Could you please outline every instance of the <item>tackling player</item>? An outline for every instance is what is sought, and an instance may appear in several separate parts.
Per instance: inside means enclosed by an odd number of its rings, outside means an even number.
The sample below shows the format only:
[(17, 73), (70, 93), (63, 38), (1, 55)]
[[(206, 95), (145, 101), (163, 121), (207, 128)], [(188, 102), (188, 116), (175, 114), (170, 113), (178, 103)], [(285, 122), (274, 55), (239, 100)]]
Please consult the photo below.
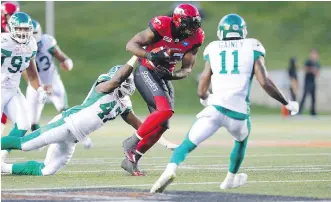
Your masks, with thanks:
[[(10, 136), (22, 137), (30, 127), (30, 122), (28, 118), (28, 109), (25, 97), (20, 91), (19, 87), (22, 71), (26, 69), (28, 75), (28, 79), (31, 85), (38, 93), (38, 103), (44, 103), (47, 98), (47, 95), (40, 83), (40, 80), (38, 75), (35, 61), (35, 57), (37, 50), (37, 45), (35, 40), (32, 35), (33, 33), (33, 27), (31, 18), (26, 13), (20, 12), (16, 12), (11, 17), (8, 22), (9, 33), (2, 33), (1, 36), (1, 113), (4, 112), (15, 124), (9, 135)], [(7, 151), (1, 151), (1, 155), (2, 161), (7, 155), (9, 150)]]
[[(235, 141), (233, 149), (230, 155), (230, 163), (228, 173), (225, 179), (220, 186), (221, 189), (226, 189), (238, 187), (244, 185), (247, 180), (247, 173), (237, 173), (244, 158), (251, 127), (250, 118), (250, 103), (249, 98), (252, 81), (254, 75), (264, 90), (272, 97), (284, 105), (294, 115), (299, 112), (298, 102), (288, 101), (269, 77), (264, 62), (265, 50), (262, 44), (258, 40), (251, 38), (246, 38), (247, 33), (246, 24), (243, 18), (236, 14), (230, 14), (223, 17), (219, 23), (217, 35), (220, 40), (211, 42), (205, 49), (204, 54), (205, 68), (201, 76), (198, 89), (198, 93), (202, 104), (206, 107), (196, 117), (198, 118), (191, 128), (180, 146), (176, 148), (166, 169), (150, 190), (152, 193), (161, 192), (175, 179), (177, 166), (184, 161), (188, 153), (192, 151), (202, 142), (211, 136), (221, 127), (225, 127), (233, 137)], [(213, 88), (213, 94), (209, 95), (208, 90), (211, 81)]]
[[(34, 161), (30, 161), (22, 163), (8, 164), (2, 162), (2, 172), (18, 175), (51, 175), (55, 173), (69, 162), (75, 150), (76, 143), (84, 139), (86, 136), (102, 127), (107, 122), (114, 119), (119, 115), (130, 125), (137, 130), (141, 124), (140, 120), (133, 114), (132, 105), (129, 97), (134, 93), (135, 89), (133, 76), (128, 77), (129, 73), (120, 70), (122, 66), (118, 65), (111, 68), (107, 74), (100, 75), (93, 85), (84, 102), (80, 105), (71, 108), (58, 115), (48, 124), (23, 137), (15, 137), (9, 136), (1, 138), (1, 149), (16, 149), (24, 151), (30, 151), (49, 145), (45, 161), (41, 163)], [(133, 66), (137, 58), (133, 57), (125, 66), (129, 64)], [(120, 77), (113, 76), (117, 72), (119, 72)], [(127, 79), (123, 82), (123, 78)]]
[[(5, 2), (1, 4), (1, 33), (8, 32), (8, 28), (7, 23), (8, 25), (8, 21), (13, 13), (20, 11), (19, 10), (19, 6), (10, 2)], [(1, 133), (3, 132), (5, 124), (7, 123), (7, 116), (3, 113), (2, 112), (1, 123)]]
[[(196, 56), (200, 47), (204, 40), (204, 33), (201, 27), (201, 18), (197, 8), (190, 4), (181, 4), (176, 7), (173, 13), (173, 17), (161, 16), (154, 17), (149, 23), (149, 27), (143, 31), (136, 34), (127, 44), (126, 49), (135, 55), (141, 58), (139, 67), (135, 68), (134, 77), (135, 85), (147, 104), (150, 114), (139, 128), (137, 132), (123, 142), (123, 146), (126, 157), (122, 163), (122, 168), (133, 175), (144, 175), (137, 169), (137, 164), (142, 155), (146, 152), (158, 141), (161, 136), (169, 127), (168, 121), (174, 112), (174, 90), (170, 80), (178, 80), (187, 77), (190, 73), (195, 62)], [(174, 71), (176, 64), (182, 60), (182, 65), (180, 70)], [(146, 49), (142, 48), (146, 46)]]

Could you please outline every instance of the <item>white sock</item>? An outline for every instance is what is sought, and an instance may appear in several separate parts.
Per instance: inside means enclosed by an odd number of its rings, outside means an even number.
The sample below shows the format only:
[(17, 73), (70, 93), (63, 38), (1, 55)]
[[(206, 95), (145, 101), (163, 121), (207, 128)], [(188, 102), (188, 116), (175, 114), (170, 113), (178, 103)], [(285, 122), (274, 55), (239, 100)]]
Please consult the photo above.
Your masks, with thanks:
[(236, 174), (232, 173), (228, 171), (226, 178), (229, 179), (233, 179), (234, 178)]
[(178, 166), (176, 163), (168, 163), (167, 168), (166, 166), (166, 171), (170, 171), (174, 173), (175, 173)]
[(139, 136), (137, 132), (134, 133), (139, 140), (142, 140), (143, 138)]
[(13, 164), (7, 164), (3, 163), (1, 166), (1, 170), (2, 168), (1, 172), (4, 173), (10, 173), (11, 175), (12, 171), (12, 168)]

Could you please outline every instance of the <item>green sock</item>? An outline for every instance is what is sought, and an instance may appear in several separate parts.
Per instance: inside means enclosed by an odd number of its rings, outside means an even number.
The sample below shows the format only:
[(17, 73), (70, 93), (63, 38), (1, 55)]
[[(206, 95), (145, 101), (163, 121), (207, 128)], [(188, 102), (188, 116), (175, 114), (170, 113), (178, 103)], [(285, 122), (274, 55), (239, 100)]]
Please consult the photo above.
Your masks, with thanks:
[(234, 147), (230, 155), (230, 160), (229, 171), (234, 174), (237, 173), (245, 156), (246, 146), (247, 146), (248, 136), (241, 142), (235, 141)]
[(19, 137), (10, 136), (6, 136), (1, 138), (1, 149), (14, 149), (21, 150), (21, 138)]
[(194, 150), (197, 146), (192, 142), (189, 139), (187, 134), (184, 140), (181, 144), (181, 145), (177, 147), (173, 153), (172, 157), (171, 158), (170, 163), (176, 163), (178, 165), (184, 161), (188, 153), (189, 153)]
[(17, 175), (27, 175), (42, 176), (42, 174), (41, 170), (45, 167), (44, 163), (40, 163), (35, 161), (27, 161), (29, 162), (19, 163), (14, 163), (12, 167), (12, 174)]
[[(14, 127), (10, 132), (8, 136), (21, 137), (23, 137), (27, 131), (28, 130), (22, 130), (18, 129), (16, 122), (14, 126)], [(10, 152), (10, 149), (7, 149), (8, 152)]]

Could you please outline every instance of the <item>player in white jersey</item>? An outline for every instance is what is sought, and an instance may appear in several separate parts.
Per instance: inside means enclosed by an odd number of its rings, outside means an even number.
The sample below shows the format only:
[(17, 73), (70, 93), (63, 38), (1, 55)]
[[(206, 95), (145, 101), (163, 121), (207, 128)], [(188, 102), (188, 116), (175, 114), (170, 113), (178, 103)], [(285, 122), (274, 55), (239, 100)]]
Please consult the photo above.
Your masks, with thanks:
[[(37, 50), (37, 46), (36, 42), (32, 36), (32, 22), (30, 17), (26, 13), (20, 12), (15, 12), (8, 21), (9, 33), (2, 33), (1, 36), (1, 113), (4, 112), (15, 125), (9, 134), (11, 136), (22, 137), (30, 127), (30, 122), (28, 118), (28, 107), (24, 96), (20, 91), (19, 87), (22, 71), (26, 69), (29, 81), (38, 95), (38, 103), (44, 103), (47, 97), (46, 93), (41, 85), (36, 66), (35, 57)], [(9, 151), (1, 151), (1, 158), (4, 159), (7, 155)]]
[[(71, 71), (73, 67), (73, 63), (71, 59), (61, 50), (53, 36), (46, 34), (42, 34), (42, 30), (40, 24), (36, 21), (32, 19), (33, 29), (33, 35), (37, 43), (38, 48), (37, 52), (36, 57), (37, 68), (40, 79), (42, 83), (48, 90), (50, 94), (49, 99), (54, 105), (58, 112), (62, 112), (68, 108), (67, 98), (65, 89), (59, 73), (55, 64), (54, 57), (59, 61), (61, 67), (66, 71)], [(38, 103), (38, 96), (31, 85), (27, 86), (26, 96), (28, 104), (30, 110), (31, 130), (33, 131), (40, 128), (39, 122), (44, 105)]]
[(2, 172), (20, 175), (50, 175), (54, 174), (61, 168), (69, 162), (74, 152), (76, 143), (84, 139), (86, 136), (102, 127), (106, 122), (115, 119), (119, 114), (129, 124), (136, 129), (141, 125), (141, 121), (135, 116), (132, 110), (132, 105), (129, 97), (134, 93), (135, 89), (132, 75), (121, 84), (116, 78), (112, 79), (121, 66), (118, 65), (110, 69), (109, 73), (100, 75), (92, 87), (84, 102), (80, 105), (71, 108), (58, 115), (48, 124), (23, 137), (3, 137), (1, 140), (1, 149), (18, 149), (24, 151), (28, 151), (37, 149), (50, 144), (48, 149), (45, 161), (41, 163), (34, 161), (30, 161), (22, 163), (8, 164), (2, 163)]
[[(132, 110), (132, 105), (129, 97), (134, 93), (135, 88), (132, 74), (128, 77), (133, 70), (129, 70), (137, 64), (137, 57), (134, 56), (122, 69), (119, 65), (114, 67), (106, 74), (100, 75), (82, 104), (69, 109), (56, 116), (50, 123), (31, 133), (23, 137), (3, 137), (1, 140), (1, 149), (18, 149), (24, 151), (30, 151), (49, 145), (45, 161), (41, 163), (34, 161), (30, 161), (22, 163), (7, 164), (2, 161), (1, 166), (2, 173), (9, 173), (17, 175), (51, 175), (55, 173), (69, 162), (74, 152), (76, 143), (86, 138), (86, 136), (102, 127), (106, 122), (115, 119), (119, 114), (130, 125), (136, 129), (143, 123), (135, 116)], [(163, 139), (162, 145), (170, 149), (174, 145), (165, 139)], [(138, 167), (132, 167), (132, 169), (137, 171)], [(130, 165), (128, 160), (125, 164)]]
[[(245, 21), (238, 15), (234, 14), (230, 14), (223, 17), (218, 26), (217, 36), (220, 40), (212, 42), (204, 50), (205, 68), (201, 76), (198, 89), (198, 93), (202, 104), (206, 107), (196, 116), (197, 120), (193, 125), (182, 143), (174, 152), (170, 161), (166, 169), (150, 190), (152, 193), (161, 192), (173, 181), (176, 175), (176, 170), (179, 164), (184, 161), (188, 153), (195, 149), (199, 144), (214, 134), (220, 127), (224, 127), (233, 137), (235, 141), (234, 147), (230, 156), (230, 163), (228, 173), (225, 179), (220, 186), (221, 189), (226, 189), (238, 187), (244, 185), (247, 180), (247, 174), (243, 173), (237, 173), (244, 158), (251, 125), (250, 120), (249, 97), (252, 80), (254, 75), (265, 91), (272, 97), (284, 105), (294, 115), (299, 111), (298, 103), (292, 101), (288, 101), (268, 76), (264, 63), (265, 49), (258, 40), (251, 38), (246, 39), (247, 32)], [(209, 95), (208, 89), (210, 85), (211, 81), (213, 93)]]

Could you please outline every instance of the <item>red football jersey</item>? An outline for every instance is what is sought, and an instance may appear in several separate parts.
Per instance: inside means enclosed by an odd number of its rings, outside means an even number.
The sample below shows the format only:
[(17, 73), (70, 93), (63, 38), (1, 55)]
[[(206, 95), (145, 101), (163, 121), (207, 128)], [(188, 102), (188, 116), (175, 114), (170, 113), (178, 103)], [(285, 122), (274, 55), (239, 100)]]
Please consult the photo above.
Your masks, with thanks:
[[(169, 63), (169, 71), (173, 72), (176, 64), (181, 60), (185, 53), (196, 47), (201, 46), (204, 40), (204, 31), (200, 27), (195, 34), (186, 38), (182, 39), (178, 36), (173, 36), (175, 27), (172, 23), (172, 17), (164, 16), (157, 16), (152, 19), (149, 23), (150, 29), (154, 32), (155, 38), (155, 42), (152, 44), (147, 46), (146, 50), (149, 51), (159, 47), (169, 48), (173, 54), (173, 59)], [(150, 69), (153, 69), (153, 66), (151, 62), (144, 58), (143, 58), (141, 62), (142, 65)]]
[(7, 25), (6, 20), (5, 22), (5, 17), (1, 15), (1, 32), (8, 32), (9, 31)]

